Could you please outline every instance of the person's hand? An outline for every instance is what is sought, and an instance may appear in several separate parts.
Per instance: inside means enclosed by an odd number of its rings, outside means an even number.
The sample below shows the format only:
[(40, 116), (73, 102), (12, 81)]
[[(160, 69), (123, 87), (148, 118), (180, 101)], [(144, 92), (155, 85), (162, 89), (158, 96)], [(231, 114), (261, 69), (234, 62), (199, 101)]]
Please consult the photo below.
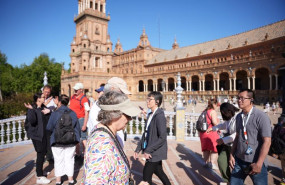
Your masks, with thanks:
[(149, 185), (149, 183), (145, 181), (141, 181), (138, 185)]
[(47, 114), (51, 112), (51, 110), (50, 109), (44, 108), (44, 110), (42, 110), (43, 115), (44, 114)]
[(212, 126), (210, 129), (209, 127), (206, 131), (206, 133), (208, 133), (212, 131)]
[(232, 154), (230, 154), (229, 164), (231, 169), (233, 169), (235, 164), (235, 160)]
[(45, 106), (47, 106), (53, 98), (52, 96), (47, 99), (46, 100), (44, 103)]
[(29, 109), (33, 109), (33, 107), (29, 104), (31, 103), (26, 103), (28, 104), (24, 103), (24, 106)]
[(82, 132), (86, 131), (87, 127), (88, 126), (83, 125), (81, 129), (81, 131), (84, 131)]
[(144, 154), (145, 159), (151, 159), (153, 157), (149, 154), (145, 153)]
[(249, 175), (255, 175), (261, 172), (262, 166), (264, 164), (259, 165), (258, 163), (252, 163), (251, 166), (252, 169), (249, 173)]
[(220, 138), (216, 140), (218, 145), (222, 145), (224, 143), (222, 139)]
[(137, 159), (139, 154), (136, 152), (134, 152), (133, 156), (135, 160)]

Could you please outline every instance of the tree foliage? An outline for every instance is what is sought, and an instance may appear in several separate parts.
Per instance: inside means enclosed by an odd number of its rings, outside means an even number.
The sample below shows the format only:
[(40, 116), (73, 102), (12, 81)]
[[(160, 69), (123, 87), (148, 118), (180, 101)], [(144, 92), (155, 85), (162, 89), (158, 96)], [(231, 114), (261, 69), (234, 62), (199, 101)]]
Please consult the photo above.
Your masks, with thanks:
[[(0, 51), (0, 95), (3, 94), (3, 102), (0, 102), (0, 111), (4, 111), (5, 113), (4, 115), (0, 115), (0, 119), (3, 119), (3, 117), (20, 114), (22, 110), (15, 108), (15, 113), (7, 110), (10, 105), (6, 104), (12, 104), (17, 107), (14, 103), (21, 103), (17, 100), (17, 96), (27, 96), (31, 98), (31, 94), (33, 94), (40, 91), (43, 86), (43, 80), (45, 70), (47, 72), (48, 82), (53, 88), (53, 94), (59, 94), (60, 90), (60, 85), (62, 64), (58, 63), (53, 59), (50, 59), (48, 55), (44, 53), (39, 56), (35, 58), (31, 65), (28, 66), (24, 64), (18, 67), (14, 67), (7, 63), (7, 56)], [(21, 106), (25, 109), (22, 101)]]

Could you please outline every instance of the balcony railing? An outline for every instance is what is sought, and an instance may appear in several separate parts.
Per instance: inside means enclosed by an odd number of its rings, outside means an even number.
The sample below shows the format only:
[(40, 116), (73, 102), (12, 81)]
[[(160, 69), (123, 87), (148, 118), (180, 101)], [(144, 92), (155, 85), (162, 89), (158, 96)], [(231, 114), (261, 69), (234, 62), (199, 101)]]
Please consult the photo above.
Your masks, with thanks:
[[(24, 128), (24, 123), (27, 116), (20, 116), (2, 120), (0, 120), (1, 131), (0, 144), (0, 149), (7, 148), (14, 146), (14, 145), (27, 144), (31, 143), (31, 139), (28, 139), (27, 134)], [(185, 124), (184, 122), (185, 129), (185, 140), (199, 140), (199, 136), (198, 132), (195, 128), (195, 125), (200, 113), (195, 113), (185, 112)], [(141, 137), (145, 127), (146, 119), (143, 114), (139, 116), (135, 117), (129, 122), (127, 130), (128, 134), (128, 138)], [(171, 112), (165, 111), (166, 121), (167, 119), (167, 125), (168, 139), (175, 139), (175, 120), (176, 112)]]

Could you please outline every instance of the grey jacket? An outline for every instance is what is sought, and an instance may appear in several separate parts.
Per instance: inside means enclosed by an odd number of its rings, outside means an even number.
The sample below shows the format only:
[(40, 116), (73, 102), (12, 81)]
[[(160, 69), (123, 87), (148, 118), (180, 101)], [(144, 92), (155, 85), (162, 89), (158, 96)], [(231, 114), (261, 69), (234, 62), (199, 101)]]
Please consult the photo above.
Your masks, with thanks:
[[(152, 162), (156, 162), (167, 159), (167, 135), (166, 120), (165, 115), (162, 109), (158, 108), (154, 115), (153, 116), (148, 129), (148, 135), (146, 139), (148, 140), (147, 142), (147, 146), (144, 152), (149, 154), (153, 157), (147, 161)], [(143, 137), (142, 137), (135, 151), (135, 152), (139, 153), (142, 149)]]

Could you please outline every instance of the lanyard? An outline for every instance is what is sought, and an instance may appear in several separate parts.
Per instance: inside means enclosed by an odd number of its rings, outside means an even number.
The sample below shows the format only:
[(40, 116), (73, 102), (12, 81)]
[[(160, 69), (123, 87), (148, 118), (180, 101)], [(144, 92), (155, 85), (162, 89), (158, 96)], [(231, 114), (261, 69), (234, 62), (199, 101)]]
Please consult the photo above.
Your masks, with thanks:
[(245, 116), (242, 117), (243, 122), (243, 126), (244, 136), (247, 144), (248, 144), (247, 137), (246, 126), (248, 122), (248, 121), (253, 109), (253, 107), (252, 107), (248, 114), (246, 121), (244, 119)]

